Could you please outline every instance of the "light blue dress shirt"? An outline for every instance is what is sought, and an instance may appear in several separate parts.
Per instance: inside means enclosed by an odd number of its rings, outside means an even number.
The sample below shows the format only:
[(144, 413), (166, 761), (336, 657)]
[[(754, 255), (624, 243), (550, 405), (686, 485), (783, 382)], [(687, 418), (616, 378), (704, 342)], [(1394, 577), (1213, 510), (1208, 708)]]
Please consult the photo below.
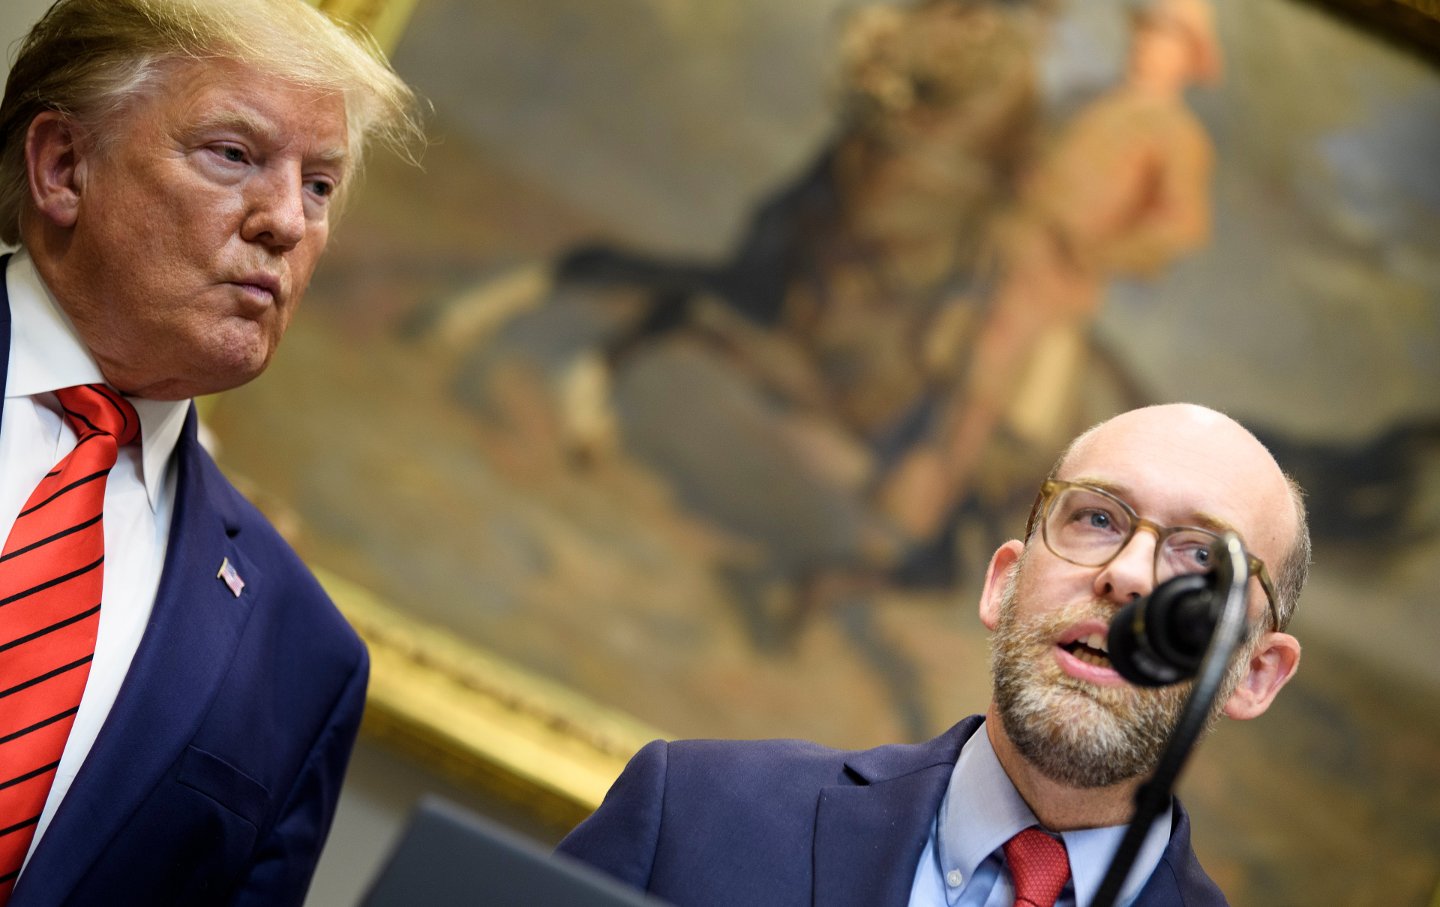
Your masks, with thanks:
[[(1006, 841), (1025, 828), (1039, 823), (1005, 772), (991, 746), (984, 723), (963, 746), (917, 866), (909, 902), (910, 907), (1013, 907), (1014, 892), (1001, 849)], [(1092, 903), (1127, 827), (1119, 826), (1062, 832), (1073, 874), (1056, 902), (1056, 907), (1081, 907)], [(1119, 906), (1131, 903), (1156, 867), (1168, 843), (1173, 811), (1169, 806), (1152, 824), (1117, 900)]]

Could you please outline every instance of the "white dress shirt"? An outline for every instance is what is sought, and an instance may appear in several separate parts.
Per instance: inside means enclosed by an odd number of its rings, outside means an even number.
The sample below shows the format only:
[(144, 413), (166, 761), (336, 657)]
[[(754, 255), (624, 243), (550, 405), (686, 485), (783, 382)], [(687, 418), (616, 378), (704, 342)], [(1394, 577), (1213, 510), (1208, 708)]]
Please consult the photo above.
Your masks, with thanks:
[[(174, 500), (175, 478), (171, 460), (188, 408), (188, 402), (131, 399), (141, 422), (141, 443), (124, 446), (107, 481), (104, 516), (106, 554), (97, 645), (83, 697), (31, 845), (33, 852), (94, 742), (116, 698), (149, 619), (164, 562)], [(42, 476), (75, 446), (76, 437), (64, 420), (53, 392), (64, 387), (105, 381), (99, 368), (44, 284), (23, 248), (12, 257), (4, 274), (9, 299), (12, 331), (3, 413), (0, 417), (0, 540), (7, 536), (22, 506)]]
[[(991, 745), (983, 722), (962, 748), (927, 843), (917, 864), (909, 907), (1011, 907), (1014, 901), (1013, 883), (1004, 868), (1002, 845), (1017, 833), (1039, 822), (1012, 784)], [(1127, 828), (1123, 826), (1061, 832), (1073, 874), (1055, 902), (1058, 907), (1092, 903)], [(1168, 843), (1173, 811), (1169, 806), (1149, 829), (1116, 902), (1125, 906), (1134, 900), (1159, 862)]]

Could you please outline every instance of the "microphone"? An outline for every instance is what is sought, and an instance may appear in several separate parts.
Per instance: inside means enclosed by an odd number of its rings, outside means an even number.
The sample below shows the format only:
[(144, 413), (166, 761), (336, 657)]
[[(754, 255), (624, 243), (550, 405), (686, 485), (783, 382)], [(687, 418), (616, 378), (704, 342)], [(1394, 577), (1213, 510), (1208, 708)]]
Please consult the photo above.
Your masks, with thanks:
[(1230, 581), (1218, 569), (1209, 573), (1178, 575), (1158, 585), (1149, 596), (1138, 598), (1122, 608), (1111, 621), (1107, 639), (1110, 659), (1115, 670), (1134, 685), (1155, 687), (1170, 685), (1195, 676), (1221, 615)]

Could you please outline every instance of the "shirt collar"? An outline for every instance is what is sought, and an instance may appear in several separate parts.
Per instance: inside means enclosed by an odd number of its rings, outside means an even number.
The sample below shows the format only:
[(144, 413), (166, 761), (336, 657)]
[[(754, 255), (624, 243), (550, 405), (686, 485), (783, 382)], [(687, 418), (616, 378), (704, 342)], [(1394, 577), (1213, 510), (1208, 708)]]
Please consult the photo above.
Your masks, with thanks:
[[(980, 864), (1019, 831), (1039, 823), (1014, 786), (991, 746), (986, 726), (983, 722), (962, 748), (940, 808), (938, 830), (942, 872), (957, 868), (965, 879), (973, 877)], [(1124, 835), (1126, 825), (1061, 832), (1071, 864), (1076, 904), (1088, 904), (1094, 900), (1114, 853)], [(1126, 904), (1138, 894), (1162, 856), (1169, 839), (1173, 806), (1169, 806), (1152, 824), (1116, 902)]]
[[(46, 285), (24, 247), (14, 252), (4, 276), (9, 297), (12, 335), (5, 392), (6, 400), (51, 393), (61, 388), (90, 383), (104, 383), (104, 375)], [(167, 466), (181, 433), (190, 401), (162, 401), (128, 397), (135, 407), (141, 423), (143, 478), (151, 508), (157, 510), (163, 492)]]

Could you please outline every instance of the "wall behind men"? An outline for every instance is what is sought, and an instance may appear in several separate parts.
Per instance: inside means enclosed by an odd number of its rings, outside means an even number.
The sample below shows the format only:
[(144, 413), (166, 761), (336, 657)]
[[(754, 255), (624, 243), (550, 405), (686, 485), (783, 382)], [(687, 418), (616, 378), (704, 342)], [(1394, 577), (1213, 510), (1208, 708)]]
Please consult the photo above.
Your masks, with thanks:
[(18, 41), (23, 37), (30, 27), (50, 5), (50, 0), (8, 0), (6, 14), (0, 17), (0, 49), (3, 49), (4, 71), (8, 75), (9, 69), (18, 48)]
[[(19, 43), (30, 27), (50, 5), (51, 0), (7, 0), (5, 15), (0, 15), (0, 59), (3, 59), (3, 70), (7, 78), (11, 64), (18, 50)], [(11, 248), (0, 242), (0, 253)]]

